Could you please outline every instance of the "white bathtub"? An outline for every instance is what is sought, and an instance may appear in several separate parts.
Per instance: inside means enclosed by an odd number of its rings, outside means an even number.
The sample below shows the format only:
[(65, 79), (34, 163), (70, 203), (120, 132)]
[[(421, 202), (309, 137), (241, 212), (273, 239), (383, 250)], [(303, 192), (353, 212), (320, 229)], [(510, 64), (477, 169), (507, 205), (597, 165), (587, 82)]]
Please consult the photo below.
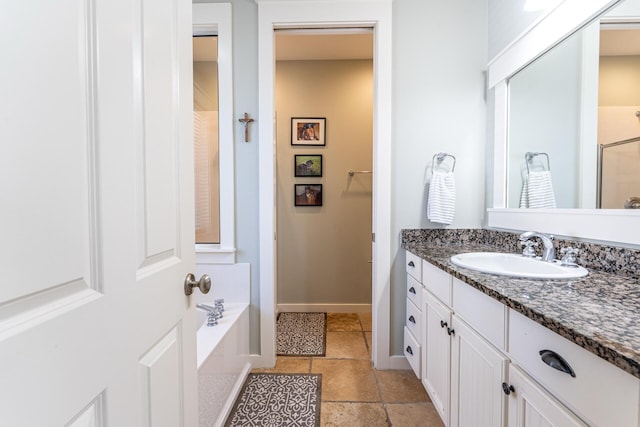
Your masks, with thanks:
[(222, 426), (230, 412), (234, 402), (251, 368), (248, 362), (249, 346), (249, 325), (248, 304), (242, 303), (225, 303), (224, 317), (218, 320), (218, 325), (210, 327), (206, 326), (207, 313), (197, 309), (199, 328), (197, 332), (197, 358), (199, 389), (199, 404), (200, 426)]

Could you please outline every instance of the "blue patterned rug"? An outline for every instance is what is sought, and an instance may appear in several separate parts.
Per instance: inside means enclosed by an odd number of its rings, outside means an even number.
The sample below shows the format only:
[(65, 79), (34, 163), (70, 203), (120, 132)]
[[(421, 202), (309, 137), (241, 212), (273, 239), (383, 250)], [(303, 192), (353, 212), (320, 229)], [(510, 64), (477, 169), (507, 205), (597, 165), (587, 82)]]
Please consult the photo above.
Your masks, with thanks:
[(241, 392), (225, 425), (229, 427), (284, 427), (320, 427), (321, 381), (322, 376), (318, 374), (249, 374)]
[(276, 354), (284, 356), (325, 356), (326, 338), (326, 313), (311, 313), (289, 312), (283, 312), (278, 315), (276, 323)]

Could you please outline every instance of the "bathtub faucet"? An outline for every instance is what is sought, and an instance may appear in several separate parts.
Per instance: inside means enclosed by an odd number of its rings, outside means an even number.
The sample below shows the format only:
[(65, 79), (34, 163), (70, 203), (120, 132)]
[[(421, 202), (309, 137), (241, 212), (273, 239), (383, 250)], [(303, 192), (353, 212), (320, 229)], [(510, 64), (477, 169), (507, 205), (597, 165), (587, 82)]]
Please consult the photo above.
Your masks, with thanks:
[(522, 233), (519, 238), (523, 242), (527, 240), (532, 237), (539, 237), (543, 244), (543, 248), (542, 260), (545, 261), (551, 262), (556, 259), (555, 250), (553, 242), (553, 236), (546, 234), (538, 232), (532, 231), (527, 231), (529, 232)]
[(196, 308), (200, 309), (208, 313), (207, 320), (207, 326), (211, 327), (217, 325), (219, 319), (223, 317), (221, 310), (215, 307), (210, 306), (205, 304), (196, 304)]
[(196, 308), (209, 312), (209, 313), (214, 312), (216, 311), (214, 307), (204, 304), (196, 304)]

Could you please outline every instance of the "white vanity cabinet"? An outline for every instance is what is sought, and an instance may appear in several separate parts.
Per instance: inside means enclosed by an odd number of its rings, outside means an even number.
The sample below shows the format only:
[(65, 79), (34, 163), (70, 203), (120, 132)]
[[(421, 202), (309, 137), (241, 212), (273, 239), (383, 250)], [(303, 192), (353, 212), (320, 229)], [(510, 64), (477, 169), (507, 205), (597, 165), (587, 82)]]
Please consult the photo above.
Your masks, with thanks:
[[(612, 426), (638, 426), (640, 415), (640, 380), (563, 337), (535, 322), (515, 310), (509, 310), (509, 353), (513, 365), (517, 365), (546, 390), (540, 392), (558, 399), (565, 407), (565, 413), (571, 411), (579, 415), (588, 425), (605, 427)], [(517, 400), (521, 400), (521, 391), (510, 374), (509, 383), (516, 391), (511, 398)], [(549, 423), (554, 426), (577, 425), (583, 424)], [(516, 418), (522, 416), (513, 414)], [(524, 405), (520, 402), (517, 407)]]
[(454, 315), (453, 326), (451, 392), (451, 426), (473, 426), (500, 427), (504, 425), (505, 417), (505, 395), (500, 387), (505, 380), (509, 363), (509, 359), (484, 339), (471, 327)]
[(445, 425), (449, 425), (450, 404), (451, 362), (451, 334), (452, 313), (451, 309), (438, 300), (430, 291), (423, 290), (423, 329), (422, 382)]
[(584, 427), (588, 426), (554, 398), (521, 370), (512, 364), (509, 368), (509, 384), (505, 384), (505, 390), (509, 392), (508, 415), (508, 427)]
[(407, 289), (406, 300), (406, 312), (404, 332), (404, 354), (417, 377), (421, 378), (421, 367), (422, 349), (421, 340), (423, 323), (421, 310), (422, 302), (422, 292), (423, 288), (421, 283), (422, 277), (422, 259), (407, 250), (406, 255)]
[[(424, 287), (422, 311), (424, 320), (422, 342), (422, 382), (445, 425), (450, 426), (502, 427), (505, 423), (505, 409), (506, 399), (501, 387), (507, 374), (508, 358), (480, 333), (464, 321), (462, 316), (468, 309), (470, 318), (477, 318), (481, 329), (486, 329), (491, 337), (496, 336), (501, 345), (504, 341), (504, 306), (425, 261), (422, 266)], [(461, 313), (456, 312), (456, 306), (460, 307)]]
[[(408, 273), (407, 305), (419, 309), (406, 315), (421, 318), (421, 327), (405, 327), (405, 343), (413, 339), (421, 350), (421, 380), (446, 427), (571, 427), (575, 426), (612, 427), (640, 427), (640, 379), (628, 373), (480, 291), (427, 262), (422, 260), (420, 281)], [(412, 288), (421, 290), (421, 294), (408, 292)], [(414, 366), (416, 351), (410, 363)]]

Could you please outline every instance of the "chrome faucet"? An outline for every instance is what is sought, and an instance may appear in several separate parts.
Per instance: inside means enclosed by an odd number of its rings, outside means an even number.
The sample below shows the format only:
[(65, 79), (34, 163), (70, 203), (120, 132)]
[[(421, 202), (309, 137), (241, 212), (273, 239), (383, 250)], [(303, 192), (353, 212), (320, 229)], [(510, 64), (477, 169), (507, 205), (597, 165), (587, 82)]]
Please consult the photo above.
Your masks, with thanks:
[(205, 304), (196, 304), (196, 308), (198, 308), (200, 309), (208, 312), (211, 313), (215, 312), (217, 310), (213, 307)]
[(556, 258), (555, 250), (553, 242), (553, 236), (546, 234), (538, 232), (533, 231), (529, 231), (521, 234), (519, 238), (522, 241), (526, 241), (532, 237), (539, 237), (543, 244), (543, 249), (542, 260), (550, 262), (554, 261)]
[(196, 308), (200, 309), (207, 312), (207, 326), (211, 327), (217, 325), (219, 319), (223, 317), (221, 307), (214, 307), (204, 304), (196, 304)]

